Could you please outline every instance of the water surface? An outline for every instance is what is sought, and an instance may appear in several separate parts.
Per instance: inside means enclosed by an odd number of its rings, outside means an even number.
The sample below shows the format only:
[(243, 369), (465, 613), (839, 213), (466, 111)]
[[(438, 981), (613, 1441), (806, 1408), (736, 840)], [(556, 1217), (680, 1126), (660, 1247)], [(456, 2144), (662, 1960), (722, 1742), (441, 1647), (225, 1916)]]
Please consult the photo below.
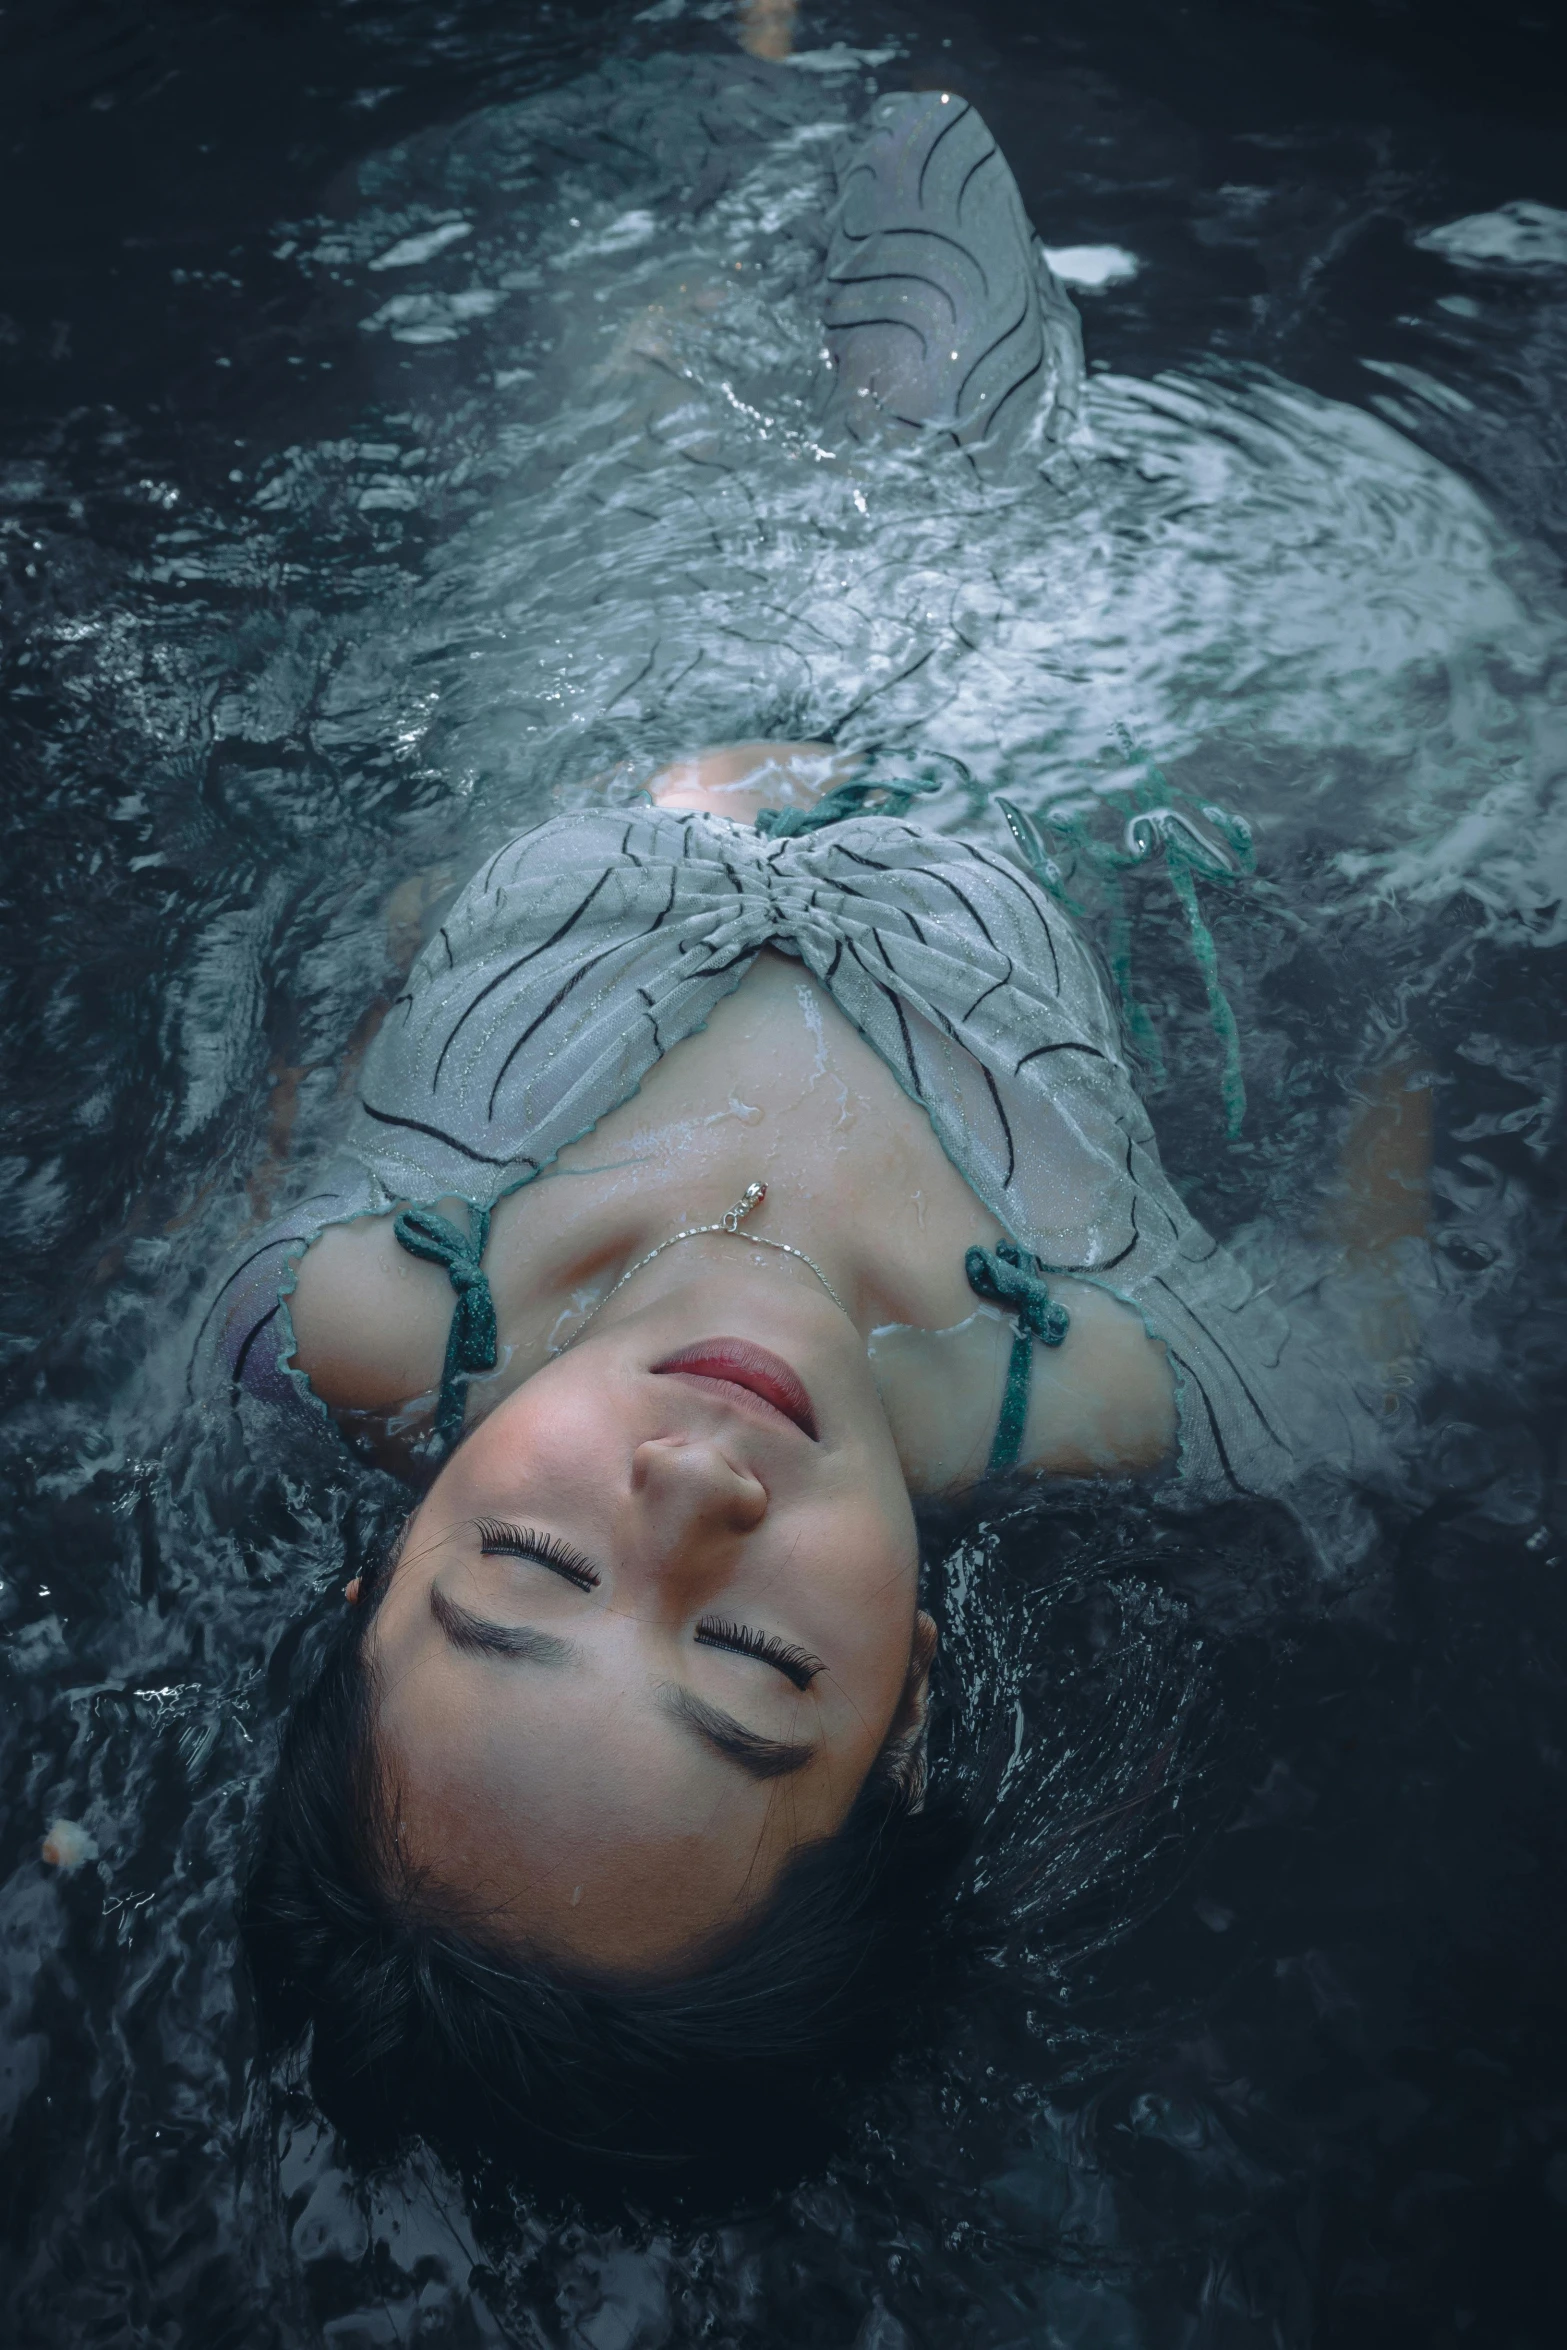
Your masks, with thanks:
[[(18, 2342), (741, 2344), (1545, 2344), (1559, 2338), (1567, 2109), (1564, 2038), (1561, 1143), (1567, 175), (1522, 17), (1502, 58), (1446, 14), (1358, 44), (1330, 10), (841, 8), (802, 16), (791, 65), (745, 60), (724, 9), (319, 5), (293, 12), (19, 8), (0, 27), (14, 245), (0, 323), (0, 656), (5, 666), (4, 1480), (6, 2298)], [(1336, 1142), (1366, 1065), (1403, 1038), (1436, 1081), (1431, 1324), (1404, 1483), (1303, 1544), (1263, 1520), (1178, 1528), (1126, 1507), (1043, 1509), (968, 1536), (944, 1575), (947, 1767), (1008, 1756), (989, 1864), (1038, 1851), (1175, 1754), (1174, 1801), (1109, 1839), (1071, 1904), (1053, 1879), (944, 2031), (868, 2104), (820, 2175), (723, 2213), (572, 2217), (406, 2158), (364, 2179), (296, 2090), (262, 2096), (231, 1920), (233, 1882), (293, 1671), (396, 1495), (188, 1399), (184, 1363), (214, 1265), (330, 1144), (345, 1110), (339, 1070), (427, 911), (511, 830), (594, 796), (627, 797), (657, 761), (700, 740), (821, 731), (942, 780), (929, 820), (1004, 834), (996, 797), (1116, 840), (1146, 770), (1251, 827), (1257, 881), (1201, 894), (1240, 1039), (1246, 1118), (1228, 1132), (1222, 1060), (1179, 904), (1158, 861), (1124, 885), (1147, 1086), (1169, 1164), (1203, 1217), (1245, 1249), (1266, 1220), (1311, 1264)], [(1076, 418), (1016, 480), (823, 438), (816, 293), (832, 143), (877, 90), (951, 80), (987, 112), (1080, 305), (1089, 364)], [(69, 1873), (38, 1858), (62, 1815), (97, 1847)], [(1084, 851), (1067, 881), (1114, 944)]]

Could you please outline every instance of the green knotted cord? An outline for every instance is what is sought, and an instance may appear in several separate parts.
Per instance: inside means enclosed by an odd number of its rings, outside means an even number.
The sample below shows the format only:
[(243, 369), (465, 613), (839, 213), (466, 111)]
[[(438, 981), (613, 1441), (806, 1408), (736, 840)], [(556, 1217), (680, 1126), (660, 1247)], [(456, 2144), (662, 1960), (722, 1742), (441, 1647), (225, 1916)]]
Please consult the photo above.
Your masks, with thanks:
[(498, 1354), (498, 1333), (493, 1300), (482, 1259), (489, 1232), (490, 1210), (475, 1208), (467, 1235), (431, 1208), (415, 1207), (400, 1211), (392, 1226), (396, 1240), (411, 1255), (443, 1266), (456, 1295), (434, 1425), (435, 1438), (443, 1453), (450, 1452), (463, 1433), (468, 1379), (476, 1373), (494, 1369)]
[(1034, 1339), (1051, 1348), (1061, 1345), (1071, 1324), (1067, 1310), (1051, 1299), (1038, 1259), (1027, 1256), (1015, 1243), (1003, 1239), (993, 1250), (972, 1246), (965, 1255), (965, 1271), (972, 1291), (988, 1302), (1010, 1307), (1016, 1316), (1001, 1409), (987, 1465), (987, 1476), (1000, 1476), (1016, 1466), (1022, 1447), (1028, 1415)]

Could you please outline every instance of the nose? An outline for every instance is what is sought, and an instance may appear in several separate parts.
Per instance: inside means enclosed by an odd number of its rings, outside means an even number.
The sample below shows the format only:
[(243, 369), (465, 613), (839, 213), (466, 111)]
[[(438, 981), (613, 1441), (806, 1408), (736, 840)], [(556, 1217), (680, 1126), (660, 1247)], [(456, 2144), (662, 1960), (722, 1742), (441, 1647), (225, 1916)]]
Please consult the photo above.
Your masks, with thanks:
[(749, 1470), (735, 1467), (717, 1442), (703, 1436), (659, 1436), (638, 1444), (631, 1461), (631, 1490), (639, 1521), (637, 1550), (662, 1580), (695, 1581), (730, 1561), (735, 1543), (759, 1525), (769, 1509), (766, 1489)]

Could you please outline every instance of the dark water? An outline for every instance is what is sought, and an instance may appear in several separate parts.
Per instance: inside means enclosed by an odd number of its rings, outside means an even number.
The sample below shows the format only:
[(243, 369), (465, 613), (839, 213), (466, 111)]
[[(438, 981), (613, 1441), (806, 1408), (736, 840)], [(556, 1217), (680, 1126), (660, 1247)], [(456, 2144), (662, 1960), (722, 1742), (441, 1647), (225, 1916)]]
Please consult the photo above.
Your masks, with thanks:
[[(0, 297), (0, 656), (4, 662), (3, 1336), (4, 2306), (17, 2344), (841, 2345), (843, 2350), (1555, 2344), (1567, 2208), (1567, 1563), (1562, 1216), (1567, 176), (1554, 31), (1543, 10), (1136, 4), (808, 11), (792, 68), (740, 63), (725, 6), (165, 5), (19, 6), (0, 16), (7, 281)], [(1032, 1850), (1176, 1753), (1175, 1799), (1112, 1839), (1066, 1909), (1042, 1902), (810, 2181), (739, 2209), (611, 2225), (454, 2182), (421, 2156), (355, 2175), (297, 2088), (263, 2094), (231, 1921), (232, 1886), (292, 1671), (396, 1497), (333, 1459), (292, 1456), (186, 1398), (183, 1365), (212, 1267), (335, 1131), (339, 1064), (419, 910), (509, 830), (697, 741), (827, 728), (898, 757), (955, 760), (935, 819), (996, 826), (995, 792), (1113, 836), (1129, 804), (1124, 728), (1187, 790), (1251, 824), (1258, 883), (1204, 898), (1240, 1031), (1247, 1122), (1226, 1140), (1218, 1053), (1174, 898), (1157, 874), (1131, 892), (1151, 1098), (1172, 1168), (1213, 1226), (1244, 1241), (1265, 1217), (1308, 1246), (1358, 1070), (1402, 1036), (1434, 1075), (1437, 1123), (1428, 1358), (1406, 1482), (1307, 1549), (1264, 1521), (1178, 1529), (1126, 1508), (1039, 1510), (969, 1537), (946, 1564), (945, 1768), (1014, 1749), (984, 1867)], [(1078, 423), (1024, 497), (884, 455), (847, 474), (814, 443), (816, 232), (832, 139), (877, 88), (942, 80), (982, 105), (1079, 300), (1091, 367)], [(38, 1859), (57, 1816), (97, 1848), (69, 1874)]]

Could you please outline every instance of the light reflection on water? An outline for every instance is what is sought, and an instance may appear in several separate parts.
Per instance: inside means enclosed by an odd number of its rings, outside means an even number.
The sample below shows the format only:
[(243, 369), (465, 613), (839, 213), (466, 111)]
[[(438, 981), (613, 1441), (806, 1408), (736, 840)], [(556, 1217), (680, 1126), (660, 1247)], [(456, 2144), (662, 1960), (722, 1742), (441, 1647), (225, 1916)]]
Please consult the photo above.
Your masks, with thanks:
[[(1420, 1813), (1397, 1760), (1424, 1720), (1387, 1658), (1419, 1635), (1488, 1660), (1462, 1699), (1493, 1738), (1547, 1746), (1560, 1626), (1531, 1594), (1559, 1540), (1536, 1385), (1560, 1364), (1560, 1276), (1540, 1171), (1559, 1106), (1559, 1026), (1544, 979), (1562, 934), (1562, 605), (1548, 557), (1516, 528), (1520, 458), (1489, 493), (1475, 483), (1518, 386), (1488, 399), (1487, 300), (1466, 259), (1410, 263), (1463, 392), (1407, 362), (1352, 407), (1241, 356), (1186, 357), (1150, 378), (1097, 365), (1030, 462), (988, 481), (951, 454), (843, 449), (824, 432), (817, 290), (831, 146), (879, 68), (826, 45), (806, 72), (662, 53), (448, 123), (362, 160), (318, 216), (275, 226), (272, 274), (305, 367), (357, 370), (360, 391), (327, 433), (236, 431), (229, 480), (142, 460), (113, 417), (63, 423), (4, 470), (17, 893), (29, 942), (8, 969), (9, 1086), (35, 1108), (0, 1167), (8, 1239), (40, 1268), (13, 1298), (6, 1730), (13, 1872), (0, 1898), (12, 2054), (3, 2097), (29, 2164), (14, 2285), (32, 2340), (81, 2342), (99, 2325), (200, 2322), (212, 2342), (545, 2339), (609, 2349), (693, 2338), (855, 2341), (1165, 2340), (1171, 2309), (1229, 2308), (1236, 2342), (1310, 2339), (1305, 2267), (1265, 2215), (1326, 2157), (1291, 2093), (1349, 2013), (1389, 2131), (1401, 2003), (1332, 1906), (1371, 1900), (1387, 1860), (1353, 1827), (1359, 1771)], [(1312, 1217), (1353, 1073), (1390, 1035), (1412, 1031), (1447, 1089), (1424, 1550), (1436, 1596), (1408, 1608), (1402, 1520), (1352, 1600), (1311, 1594), (1245, 1530), (1201, 1553), (1133, 1513), (1015, 1528), (953, 1562), (947, 1597), (951, 1742), (1025, 1730), (1004, 1835), (1040, 1840), (1097, 1753), (1130, 1772), (1203, 1693), (1222, 1731), (1207, 1763), (1239, 1833), (1215, 1860), (1195, 1829), (1177, 1920), (1060, 1976), (1060, 2015), (988, 1994), (934, 2068), (890, 2087), (835, 2170), (775, 2211), (691, 2235), (473, 2218), (427, 2162), (358, 2183), (299, 2099), (278, 2145), (279, 2229), (227, 1919), (233, 1868), (294, 1657), (301, 1599), (325, 1600), (391, 1508), (390, 1493), (206, 1422), (183, 1402), (184, 1351), (212, 1264), (341, 1119), (340, 1058), (391, 969), (387, 903), (412, 872), (438, 897), (511, 830), (596, 791), (627, 798), (654, 764), (706, 740), (824, 734), (949, 776), (925, 819), (1003, 832), (993, 797), (1126, 815), (1128, 729), (1182, 789), (1254, 828), (1261, 885), (1207, 902), (1241, 1032), (1251, 1107), (1242, 1148), (1224, 1148), (1216, 1052), (1158, 875), (1140, 883), (1139, 983), (1163, 1047), (1155, 1108), (1173, 1167), (1217, 1226)], [(1453, 1599), (1474, 1556), (1516, 1609), (1535, 1679), (1509, 1694), (1506, 1640)], [(1288, 1837), (1315, 1814), (1348, 1882), (1292, 1909)], [(62, 1877), (32, 1857), (55, 1813), (84, 1822), (101, 1857)], [(1509, 350), (1552, 347), (1560, 290), (1546, 277)], [(1301, 1681), (1252, 1688), (1287, 1618)], [(1052, 246), (1104, 246), (1088, 216), (1037, 223)]]

